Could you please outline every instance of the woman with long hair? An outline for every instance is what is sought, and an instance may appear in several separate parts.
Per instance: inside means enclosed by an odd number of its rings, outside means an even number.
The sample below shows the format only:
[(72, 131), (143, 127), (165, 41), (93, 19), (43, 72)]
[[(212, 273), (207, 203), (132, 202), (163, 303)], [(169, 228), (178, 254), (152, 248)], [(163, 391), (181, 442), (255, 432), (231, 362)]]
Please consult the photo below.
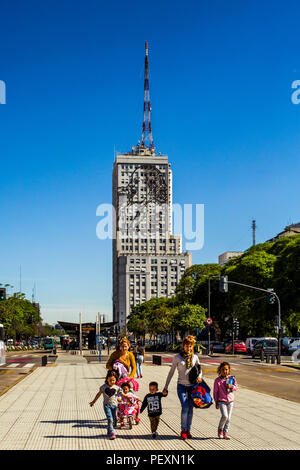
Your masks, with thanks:
[(193, 415), (193, 402), (190, 394), (194, 387), (194, 386), (189, 379), (189, 374), (192, 368), (198, 365), (199, 373), (195, 380), (199, 384), (202, 380), (202, 373), (199, 358), (194, 352), (195, 338), (190, 335), (183, 340), (182, 346), (180, 352), (174, 356), (171, 368), (167, 377), (163, 392), (167, 392), (169, 384), (173, 376), (176, 368), (178, 372), (177, 391), (181, 406), (181, 438), (183, 439), (192, 438), (191, 432), (191, 427)]
[[(120, 341), (117, 350), (112, 353), (109, 358), (106, 364), (106, 368), (112, 371), (114, 363), (117, 363), (119, 367), (118, 371), (120, 375), (125, 375), (125, 368), (127, 371), (127, 377), (134, 378), (136, 373), (136, 363), (135, 358), (133, 353), (129, 351), (130, 345), (129, 340), (124, 336)], [(124, 374), (120, 374), (123, 366)]]

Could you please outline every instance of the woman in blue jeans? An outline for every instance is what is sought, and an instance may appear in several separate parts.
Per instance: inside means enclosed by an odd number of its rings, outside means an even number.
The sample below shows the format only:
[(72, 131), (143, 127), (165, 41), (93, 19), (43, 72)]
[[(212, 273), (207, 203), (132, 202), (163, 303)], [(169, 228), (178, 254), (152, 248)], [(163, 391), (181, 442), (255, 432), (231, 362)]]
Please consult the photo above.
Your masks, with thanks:
[(142, 364), (145, 360), (145, 350), (142, 345), (141, 340), (137, 341), (137, 345), (134, 351), (136, 362), (137, 378), (142, 378)]
[[(178, 372), (177, 392), (181, 405), (181, 437), (183, 440), (192, 438), (191, 432), (191, 427), (193, 415), (193, 402), (191, 398), (190, 393), (194, 386), (189, 381), (188, 375), (192, 367), (200, 363), (198, 356), (194, 354), (195, 337), (189, 336), (183, 340), (181, 352), (175, 355), (165, 385), (163, 392), (167, 392), (169, 384), (173, 376), (176, 368)], [(202, 372), (200, 372), (196, 382), (202, 382)]]

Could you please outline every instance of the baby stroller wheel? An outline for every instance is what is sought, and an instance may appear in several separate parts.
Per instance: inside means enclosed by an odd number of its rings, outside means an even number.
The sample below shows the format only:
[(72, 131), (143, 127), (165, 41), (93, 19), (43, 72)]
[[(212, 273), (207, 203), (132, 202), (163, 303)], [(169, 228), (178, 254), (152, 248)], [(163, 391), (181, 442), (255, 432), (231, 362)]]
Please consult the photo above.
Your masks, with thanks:
[(132, 416), (129, 416), (128, 419), (129, 429), (132, 429), (133, 424), (133, 420)]

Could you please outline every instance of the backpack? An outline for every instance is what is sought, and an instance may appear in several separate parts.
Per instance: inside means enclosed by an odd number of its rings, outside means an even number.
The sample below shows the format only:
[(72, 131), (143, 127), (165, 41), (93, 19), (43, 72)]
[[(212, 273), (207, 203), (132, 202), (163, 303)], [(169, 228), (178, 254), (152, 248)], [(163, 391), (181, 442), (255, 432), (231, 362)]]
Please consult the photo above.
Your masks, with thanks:
[(202, 381), (203, 382), (196, 384), (191, 392), (191, 398), (193, 402), (193, 406), (196, 408), (205, 409), (210, 407), (213, 403), (212, 396), (211, 398), (210, 392), (210, 388), (203, 379)]

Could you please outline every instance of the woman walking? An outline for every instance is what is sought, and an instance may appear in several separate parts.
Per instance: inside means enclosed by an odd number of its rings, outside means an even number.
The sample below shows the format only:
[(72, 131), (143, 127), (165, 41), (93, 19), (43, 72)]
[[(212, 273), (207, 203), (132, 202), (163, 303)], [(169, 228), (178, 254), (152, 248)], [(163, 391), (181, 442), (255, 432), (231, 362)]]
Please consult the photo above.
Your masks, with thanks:
[[(120, 340), (118, 349), (111, 354), (106, 364), (106, 368), (109, 370), (113, 370), (114, 363), (118, 363), (118, 368), (117, 368), (120, 377), (122, 375), (134, 379), (136, 372), (136, 363), (135, 358), (133, 353), (129, 351), (130, 343), (128, 339), (125, 337)], [(123, 368), (125, 374), (120, 374)]]
[(168, 391), (168, 387), (176, 368), (178, 372), (177, 392), (181, 405), (181, 438), (185, 440), (188, 438), (192, 438), (191, 432), (191, 427), (193, 415), (193, 402), (191, 398), (190, 393), (194, 387), (189, 380), (189, 374), (191, 371), (192, 367), (199, 367), (199, 372), (196, 380), (199, 384), (202, 380), (202, 373), (199, 358), (194, 353), (195, 338), (192, 336), (188, 336), (183, 341), (181, 351), (177, 354), (174, 357), (171, 368), (167, 377), (163, 393)]
[(145, 350), (140, 340), (138, 342), (137, 340), (137, 345), (134, 351), (135, 356), (136, 360), (137, 372), (137, 378), (142, 378), (142, 364), (145, 360)]

